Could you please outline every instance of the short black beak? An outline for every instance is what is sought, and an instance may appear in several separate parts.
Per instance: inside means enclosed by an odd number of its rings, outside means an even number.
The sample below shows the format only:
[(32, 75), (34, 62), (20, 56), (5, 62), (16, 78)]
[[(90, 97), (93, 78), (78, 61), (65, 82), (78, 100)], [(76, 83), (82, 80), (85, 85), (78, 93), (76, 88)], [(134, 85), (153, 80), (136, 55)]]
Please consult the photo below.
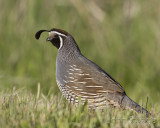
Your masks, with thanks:
[(49, 36), (46, 40), (47, 41), (51, 41)]

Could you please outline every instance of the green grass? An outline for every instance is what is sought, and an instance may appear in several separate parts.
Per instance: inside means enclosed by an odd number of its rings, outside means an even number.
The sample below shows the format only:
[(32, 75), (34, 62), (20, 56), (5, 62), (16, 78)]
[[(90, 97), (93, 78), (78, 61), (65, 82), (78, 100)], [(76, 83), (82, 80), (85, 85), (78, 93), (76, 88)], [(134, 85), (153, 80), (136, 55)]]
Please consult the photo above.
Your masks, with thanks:
[[(160, 125), (155, 123), (159, 121), (160, 103), (159, 105), (160, 88), (160, 40), (159, 36), (160, 30), (160, 1), (154, 0), (145, 2), (145, 0), (123, 1), (111, 0), (113, 1), (103, 0), (100, 1), (96, 0), (91, 1), (89, 0), (84, 1), (80, 0), (59, 0), (55, 1), (31, 0), (16, 0), (12, 1), (6, 0), (1, 0), (0, 3), (0, 80), (1, 107), (2, 107), (0, 114), (2, 118), (0, 123), (3, 127), (7, 127), (7, 123), (8, 121), (8, 127), (12, 126), (20, 127), (20, 125), (33, 127), (43, 126), (40, 122), (45, 118), (44, 126), (50, 125), (55, 121), (59, 127), (61, 122), (64, 125), (69, 127), (69, 125), (80, 127), (90, 127), (98, 125), (103, 126), (107, 125), (109, 127), (108, 123), (107, 123), (110, 117), (110, 110), (106, 110), (103, 115), (98, 115), (98, 112), (92, 113), (88, 112), (86, 109), (82, 111), (79, 107), (72, 109), (70, 115), (66, 113), (71, 109), (69, 104), (64, 100), (60, 101), (56, 98), (61, 99), (61, 93), (60, 93), (56, 83), (55, 76), (56, 59), (57, 49), (50, 44), (45, 42), (47, 34), (43, 34), (39, 41), (36, 40), (34, 36), (37, 31), (41, 29), (61, 28), (71, 33), (77, 42), (83, 54), (90, 59), (99, 65), (121, 84), (129, 97), (141, 105), (145, 106), (147, 98), (149, 96), (148, 110), (153, 112), (155, 115), (152, 119), (148, 119), (151, 125)], [(121, 123), (125, 127), (132, 124), (131, 122), (135, 119), (140, 120), (143, 118), (136, 115), (132, 120), (132, 112), (116, 112), (112, 115), (114, 119), (118, 115), (118, 119), (112, 121), (110, 124), (114, 126), (121, 127)], [(38, 104), (36, 103), (37, 85), (39, 82), (41, 85), (41, 93), (38, 99)], [(45, 105), (49, 103), (49, 108), (53, 110), (52, 114)], [(11, 91), (14, 88), (16, 88), (15, 92)], [(4, 103), (4, 97), (6, 98), (6, 102)], [(79, 110), (82, 115), (78, 115)], [(136, 122), (132, 127), (136, 127)], [(12, 101), (12, 97), (16, 101)], [(37, 108), (33, 107), (37, 104)], [(148, 126), (146, 122), (144, 126)], [(125, 118), (125, 120), (119, 120)], [(77, 119), (72, 119), (72, 117)]]
[(45, 95), (40, 92), (40, 86), (38, 86), (38, 90), (36, 95), (23, 89), (15, 90), (17, 89), (8, 90), (0, 93), (1, 100), (0, 115), (1, 118), (0, 123), (0, 127), (10, 128), (15, 127), (27, 128), (30, 127), (35, 128), (33, 127), (60, 128), (95, 128), (99, 127), (103, 128), (116, 127), (141, 127), (145, 128), (150, 127), (160, 127), (160, 114), (154, 114), (158, 112), (152, 109), (152, 116), (147, 118), (145, 115), (138, 114), (132, 111), (126, 110), (122, 110), (118, 108), (113, 108), (107, 107), (103, 112), (100, 110), (93, 111), (87, 109), (87, 104), (83, 105), (79, 105), (76, 107), (68, 103), (62, 98), (61, 93), (57, 96), (51, 94)]

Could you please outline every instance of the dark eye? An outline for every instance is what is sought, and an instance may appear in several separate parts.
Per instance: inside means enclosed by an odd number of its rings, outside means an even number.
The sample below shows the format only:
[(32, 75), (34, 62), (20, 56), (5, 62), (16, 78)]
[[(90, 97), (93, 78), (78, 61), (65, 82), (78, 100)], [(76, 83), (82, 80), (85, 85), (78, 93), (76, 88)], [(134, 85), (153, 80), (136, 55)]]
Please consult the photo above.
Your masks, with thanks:
[(55, 38), (59, 38), (59, 36), (57, 34), (53, 37)]

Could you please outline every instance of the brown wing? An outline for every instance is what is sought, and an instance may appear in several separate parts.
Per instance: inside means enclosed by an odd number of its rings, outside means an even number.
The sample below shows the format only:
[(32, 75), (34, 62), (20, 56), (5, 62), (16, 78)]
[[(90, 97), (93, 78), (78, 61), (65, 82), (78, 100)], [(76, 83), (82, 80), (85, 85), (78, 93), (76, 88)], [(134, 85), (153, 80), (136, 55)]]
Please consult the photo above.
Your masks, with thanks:
[[(78, 101), (77, 97), (81, 97), (82, 100), (88, 99), (88, 104), (92, 107), (94, 102), (94, 106), (102, 106), (106, 105), (106, 101), (112, 102), (112, 98), (114, 103), (115, 101), (113, 97), (116, 94), (123, 94), (124, 92), (123, 88), (114, 80), (104, 72), (97, 68), (91, 66), (93, 65), (86, 66), (88, 65), (82, 66), (84, 65), (71, 65), (69, 70), (67, 71), (68, 75), (66, 76), (68, 81), (66, 81), (66, 86), (69, 92), (73, 94), (69, 99), (69, 100), (74, 99), (72, 100)], [(118, 102), (119, 100), (121, 98), (118, 98)]]

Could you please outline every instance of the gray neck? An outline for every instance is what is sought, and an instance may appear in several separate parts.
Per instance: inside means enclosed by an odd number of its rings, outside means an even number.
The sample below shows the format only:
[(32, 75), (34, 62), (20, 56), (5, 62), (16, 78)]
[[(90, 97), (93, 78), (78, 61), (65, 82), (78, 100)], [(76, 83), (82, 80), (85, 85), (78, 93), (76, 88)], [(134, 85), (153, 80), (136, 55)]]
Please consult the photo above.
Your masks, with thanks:
[(70, 36), (70, 35), (66, 37), (63, 41), (63, 45), (58, 51), (57, 58), (58, 60), (56, 61), (67, 62), (71, 62), (75, 60), (75, 59), (81, 55), (80, 49), (79, 48), (72, 36)]

